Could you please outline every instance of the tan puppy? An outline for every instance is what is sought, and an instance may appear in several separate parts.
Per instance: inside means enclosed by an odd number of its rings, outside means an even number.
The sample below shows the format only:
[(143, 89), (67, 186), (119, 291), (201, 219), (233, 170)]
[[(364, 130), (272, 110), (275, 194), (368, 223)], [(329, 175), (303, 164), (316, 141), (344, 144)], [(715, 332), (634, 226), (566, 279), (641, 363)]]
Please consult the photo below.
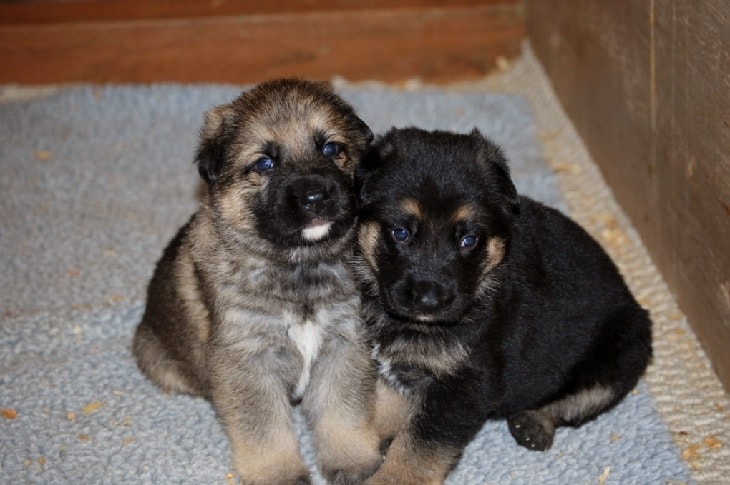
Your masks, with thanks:
[(309, 471), (301, 458), (291, 418), (291, 405), (300, 401), (312, 432), (319, 467), (328, 482), (357, 483), (373, 473), (381, 461), (373, 422), (375, 373), (359, 318), (360, 305), (357, 289), (345, 264), (353, 234), (354, 214), (352, 179), (356, 163), (372, 138), (371, 130), (327, 85), (297, 80), (280, 80), (260, 84), (230, 103), (207, 112), (195, 163), (209, 190), (199, 209), (166, 248), (150, 283), (146, 309), (133, 341), (139, 368), (154, 382), (166, 390), (202, 396), (210, 400), (230, 439), (233, 465), (245, 484), (310, 483)]

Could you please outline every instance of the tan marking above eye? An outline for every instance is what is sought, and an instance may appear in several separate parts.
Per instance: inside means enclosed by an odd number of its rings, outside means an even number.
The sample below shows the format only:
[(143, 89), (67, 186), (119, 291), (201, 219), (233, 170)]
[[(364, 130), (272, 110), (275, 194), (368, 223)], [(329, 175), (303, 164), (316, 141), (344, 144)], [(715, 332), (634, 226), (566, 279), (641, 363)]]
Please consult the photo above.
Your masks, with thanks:
[(411, 198), (406, 198), (401, 200), (400, 204), (401, 208), (405, 213), (413, 216), (418, 219), (423, 219), (423, 212), (419, 202), (415, 199)]
[(466, 221), (473, 218), (476, 212), (474, 208), (471, 204), (463, 204), (456, 209), (453, 213), (451, 217), (452, 222), (456, 223), (457, 222)]

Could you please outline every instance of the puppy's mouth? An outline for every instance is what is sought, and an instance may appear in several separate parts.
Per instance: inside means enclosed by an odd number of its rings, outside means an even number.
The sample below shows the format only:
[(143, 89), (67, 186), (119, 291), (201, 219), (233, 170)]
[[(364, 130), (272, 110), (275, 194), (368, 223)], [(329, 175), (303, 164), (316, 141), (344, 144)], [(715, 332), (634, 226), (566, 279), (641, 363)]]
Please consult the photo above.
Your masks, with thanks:
[(325, 239), (329, 234), (334, 223), (332, 220), (320, 217), (316, 217), (309, 222), (301, 231), (301, 235), (304, 240), (310, 242), (316, 242)]
[(447, 325), (458, 321), (457, 317), (450, 313), (440, 314), (430, 314), (414, 312), (404, 311), (400, 309), (397, 311), (387, 310), (390, 315), (400, 320), (410, 321), (410, 322), (434, 325)]

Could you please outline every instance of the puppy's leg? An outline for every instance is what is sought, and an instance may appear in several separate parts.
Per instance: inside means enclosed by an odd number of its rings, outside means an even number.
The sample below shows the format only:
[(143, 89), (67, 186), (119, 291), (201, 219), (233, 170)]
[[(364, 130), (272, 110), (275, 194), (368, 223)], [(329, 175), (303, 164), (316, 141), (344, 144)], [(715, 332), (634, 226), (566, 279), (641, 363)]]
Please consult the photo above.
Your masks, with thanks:
[(403, 427), (408, 420), (411, 411), (411, 407), (409, 401), (381, 379), (378, 379), (376, 385), (376, 397), (375, 420), (376, 426), (381, 442), (381, 453), (384, 454), (397, 434)]
[(616, 402), (617, 394), (611, 387), (597, 386), (571, 394), (559, 400), (550, 403), (539, 409), (522, 411), (508, 418), (508, 428), (518, 444), (532, 450), (544, 451), (552, 446), (555, 430), (559, 426), (577, 426), (601, 413)]
[(192, 371), (190, 363), (180, 361), (170, 355), (168, 349), (164, 346), (151, 327), (144, 320), (137, 328), (133, 342), (133, 352), (137, 360), (138, 367), (151, 380), (165, 391), (202, 396), (205, 396), (205, 389), (198, 376)]
[(402, 485), (441, 484), (459, 460), (464, 448), (482, 426), (489, 412), (489, 407), (484, 404), (481, 394), (477, 392), (464, 393), (455, 399), (453, 393), (455, 389), (474, 390), (473, 383), (457, 382), (445, 386), (433, 380), (422, 394), (416, 393), (410, 397), (410, 413), (407, 420), (389, 447), (382, 466), (378, 470), (365, 484), (372, 485)]
[(211, 346), (210, 354), (211, 396), (212, 403), (222, 422), (231, 445), (233, 466), (244, 484), (310, 484), (309, 471), (302, 460), (293, 426), (288, 391), (292, 381), (290, 363), (293, 359), (281, 359), (285, 349), (278, 353), (276, 346), (261, 349), (259, 342), (251, 344), (253, 350), (249, 352)]
[(508, 417), (509, 430), (517, 442), (528, 449), (545, 450), (552, 446), (555, 429), (560, 426), (579, 426), (614, 406), (629, 392), (634, 388), (649, 362), (651, 355), (651, 334), (649, 316), (642, 308), (633, 305), (618, 308), (607, 317), (590, 353), (590, 359), (576, 366), (574, 383), (564, 395), (538, 409), (526, 410)]
[(406, 427), (393, 440), (388, 450), (382, 465), (374, 475), (364, 483), (368, 485), (438, 485), (443, 483), (446, 477), (459, 459), (461, 451), (453, 447), (424, 442), (416, 438), (412, 432)]
[(365, 345), (361, 343), (351, 343), (337, 336), (326, 342), (312, 370), (311, 381), (302, 401), (302, 406), (311, 427), (320, 470), (329, 483), (342, 484), (355, 484), (372, 475), (380, 464), (379, 438), (375, 425), (375, 369)]

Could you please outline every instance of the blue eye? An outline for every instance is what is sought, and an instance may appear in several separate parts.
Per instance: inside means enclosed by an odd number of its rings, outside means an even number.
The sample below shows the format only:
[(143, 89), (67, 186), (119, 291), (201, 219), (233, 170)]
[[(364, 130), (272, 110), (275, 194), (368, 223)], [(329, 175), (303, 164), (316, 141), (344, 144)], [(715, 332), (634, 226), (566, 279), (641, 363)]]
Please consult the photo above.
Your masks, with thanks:
[(334, 142), (328, 142), (323, 145), (321, 150), (323, 155), (329, 158), (337, 157), (340, 153), (341, 149), (340, 145)]
[(260, 172), (264, 172), (273, 169), (274, 165), (274, 160), (267, 156), (265, 156), (258, 159), (254, 165), (256, 170)]
[(406, 229), (402, 227), (399, 227), (392, 230), (392, 236), (396, 242), (406, 242), (410, 240), (411, 236), (410, 232)]
[(462, 237), (460, 241), (459, 242), (459, 247), (462, 248), (468, 248), (472, 247), (476, 245), (478, 241), (478, 237), (475, 235), (469, 235)]

